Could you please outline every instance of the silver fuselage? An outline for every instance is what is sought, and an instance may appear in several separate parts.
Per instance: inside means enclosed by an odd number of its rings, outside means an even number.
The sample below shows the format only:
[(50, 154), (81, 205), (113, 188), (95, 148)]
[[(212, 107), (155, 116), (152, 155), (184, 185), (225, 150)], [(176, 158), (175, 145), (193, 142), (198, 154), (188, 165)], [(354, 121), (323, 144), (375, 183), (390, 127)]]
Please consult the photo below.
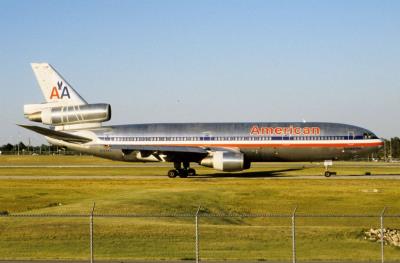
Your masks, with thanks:
[[(345, 160), (360, 156), (365, 156), (378, 151), (383, 144), (382, 140), (378, 138), (369, 130), (351, 125), (335, 123), (311, 122), (292, 122), (262, 123), (250, 122), (248, 123), (169, 123), (141, 124), (110, 126), (85, 130), (70, 131), (70, 133), (90, 138), (91, 142), (84, 144), (75, 144), (48, 138), (50, 143), (62, 146), (79, 151), (110, 159), (126, 161), (161, 161), (150, 156), (142, 157), (136, 153), (125, 154), (122, 149), (111, 149), (108, 145), (140, 145), (173, 146), (179, 147), (184, 146), (199, 147), (207, 149), (228, 149), (242, 152), (248, 161), (252, 162), (275, 161), (310, 161), (333, 160)], [(201, 161), (190, 158), (189, 161)]]

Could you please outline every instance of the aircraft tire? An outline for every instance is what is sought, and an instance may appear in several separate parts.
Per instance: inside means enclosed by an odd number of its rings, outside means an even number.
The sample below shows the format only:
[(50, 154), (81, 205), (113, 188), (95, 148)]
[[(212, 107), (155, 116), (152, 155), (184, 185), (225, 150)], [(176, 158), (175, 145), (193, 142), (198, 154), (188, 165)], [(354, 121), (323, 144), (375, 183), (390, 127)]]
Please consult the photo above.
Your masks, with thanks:
[(174, 178), (178, 175), (178, 171), (176, 170), (169, 170), (167, 174), (168, 177), (170, 178)]
[(326, 171), (324, 175), (326, 177), (330, 177), (331, 176), (331, 172), (327, 171)]
[(188, 176), (188, 171), (186, 170), (183, 169), (179, 170), (179, 177), (182, 178), (187, 178)]
[(195, 169), (191, 168), (189, 170), (188, 168), (187, 174), (188, 172), (188, 176), (196, 176), (196, 172)]

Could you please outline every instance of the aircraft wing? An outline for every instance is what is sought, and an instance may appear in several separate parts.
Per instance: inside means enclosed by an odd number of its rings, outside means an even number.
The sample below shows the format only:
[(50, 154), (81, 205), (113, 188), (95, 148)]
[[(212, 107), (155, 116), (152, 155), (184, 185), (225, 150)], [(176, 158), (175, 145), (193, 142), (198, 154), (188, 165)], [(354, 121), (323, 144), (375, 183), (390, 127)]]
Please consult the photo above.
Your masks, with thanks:
[(86, 143), (92, 141), (91, 139), (80, 136), (75, 135), (63, 132), (51, 130), (49, 129), (37, 126), (23, 125), (18, 125), (18, 126), (31, 130), (40, 134), (54, 139), (61, 140), (72, 143)]
[(200, 147), (184, 146), (172, 146), (140, 145), (109, 145), (111, 149), (131, 150), (134, 151), (144, 151), (165, 152), (173, 152), (180, 153), (178, 152), (187, 153), (209, 154), (207, 153), (209, 152), (205, 149)]
[(160, 160), (175, 161), (190, 161), (195, 162), (199, 161), (205, 157), (209, 154), (208, 150), (201, 147), (187, 146), (168, 146), (146, 145), (111, 145), (104, 145), (111, 149), (120, 149), (123, 153), (128, 155), (133, 152), (138, 151), (144, 156), (148, 156), (152, 155)]

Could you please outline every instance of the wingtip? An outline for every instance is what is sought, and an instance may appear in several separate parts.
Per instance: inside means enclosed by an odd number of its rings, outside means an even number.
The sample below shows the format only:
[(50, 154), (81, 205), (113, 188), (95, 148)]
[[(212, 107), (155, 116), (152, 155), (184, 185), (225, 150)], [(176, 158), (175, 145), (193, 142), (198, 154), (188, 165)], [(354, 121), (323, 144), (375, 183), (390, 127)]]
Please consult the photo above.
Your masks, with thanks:
[(23, 124), (16, 124), (18, 126), (26, 129), (30, 129), (28, 128), (32, 126), (29, 125)]

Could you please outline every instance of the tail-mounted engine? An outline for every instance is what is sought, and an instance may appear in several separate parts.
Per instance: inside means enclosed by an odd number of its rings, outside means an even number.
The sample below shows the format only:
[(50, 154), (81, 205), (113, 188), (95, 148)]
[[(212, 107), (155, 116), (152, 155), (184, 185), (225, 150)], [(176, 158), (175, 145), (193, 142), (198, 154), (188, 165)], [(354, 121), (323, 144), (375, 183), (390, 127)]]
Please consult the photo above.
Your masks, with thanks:
[(40, 104), (24, 105), (24, 113), (26, 118), (32, 121), (39, 122), (43, 123), (43, 124), (56, 126), (63, 125), (85, 124), (88, 123), (99, 123), (107, 121), (111, 119), (111, 106), (108, 104), (104, 104), (89, 104), (68, 106), (64, 106), (52, 107), (48, 104)]
[(244, 157), (243, 153), (237, 152), (232, 152), (216, 151), (202, 160), (201, 160), (200, 164), (204, 166), (213, 168), (219, 170), (229, 172), (241, 171), (245, 169), (250, 169), (250, 162), (246, 161)]

